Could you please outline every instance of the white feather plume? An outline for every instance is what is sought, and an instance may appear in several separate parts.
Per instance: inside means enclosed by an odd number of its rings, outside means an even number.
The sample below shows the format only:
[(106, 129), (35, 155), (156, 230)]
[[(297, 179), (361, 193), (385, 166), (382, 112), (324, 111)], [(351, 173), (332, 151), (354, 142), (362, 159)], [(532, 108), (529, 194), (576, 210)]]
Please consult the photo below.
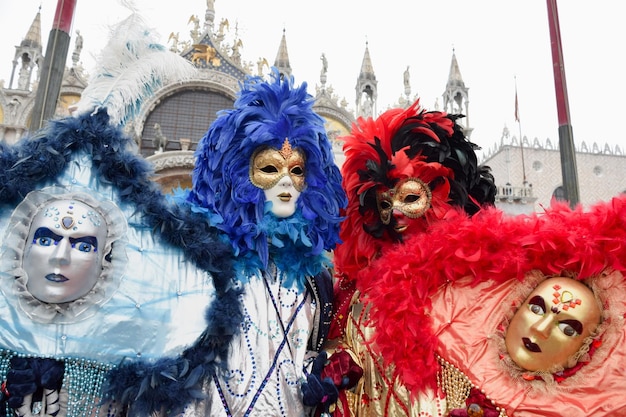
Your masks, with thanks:
[(98, 57), (95, 72), (76, 106), (75, 114), (94, 111), (106, 107), (112, 125), (122, 125), (139, 113), (143, 101), (153, 95), (156, 90), (167, 83), (187, 80), (192, 77), (196, 70), (191, 63), (159, 43), (157, 34), (148, 28), (137, 12), (133, 10), (132, 14), (125, 20), (111, 28), (110, 39)]

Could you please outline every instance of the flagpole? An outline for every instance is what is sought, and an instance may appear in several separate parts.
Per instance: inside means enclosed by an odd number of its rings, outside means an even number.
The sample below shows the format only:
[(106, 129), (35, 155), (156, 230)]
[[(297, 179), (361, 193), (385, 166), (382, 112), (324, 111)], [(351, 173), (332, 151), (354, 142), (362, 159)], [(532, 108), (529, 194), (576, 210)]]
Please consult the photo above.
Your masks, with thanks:
[(523, 181), (523, 185), (526, 186), (527, 182), (525, 167), (523, 141), (521, 125), (521, 121), (519, 115), (519, 105), (518, 100), (517, 87), (516, 76), (514, 77), (515, 83), (515, 119), (518, 123), (520, 142), (521, 157), (522, 161)]
[(570, 118), (567, 91), (560, 33), (560, 30), (556, 0), (547, 0), (547, 4), (551, 44), (556, 97), (559, 127), (559, 141), (563, 182), (563, 188), (565, 192), (565, 196), (569, 203), (573, 209), (579, 202), (579, 190), (572, 127), (570, 123)]
[(59, 96), (64, 73), (66, 60), (70, 42), (70, 34), (76, 2), (78, 0), (57, 0), (57, 6), (52, 28), (49, 35), (47, 47), (42, 69), (38, 84), (33, 111), (31, 117), (30, 130), (33, 132), (43, 127), (45, 121), (49, 120), (55, 113)]

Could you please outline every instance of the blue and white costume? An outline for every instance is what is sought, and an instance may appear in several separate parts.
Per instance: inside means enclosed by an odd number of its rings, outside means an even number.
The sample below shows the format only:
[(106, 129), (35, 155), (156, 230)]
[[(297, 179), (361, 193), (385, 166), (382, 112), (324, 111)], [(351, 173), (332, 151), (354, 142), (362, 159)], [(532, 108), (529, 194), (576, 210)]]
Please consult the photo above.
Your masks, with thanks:
[(231, 245), (235, 254), (235, 287), (240, 293), (240, 319), (224, 371), (216, 375), (208, 386), (207, 416), (304, 416), (312, 400), (303, 397), (303, 387), (312, 378), (307, 369), (325, 339), (331, 307), (332, 286), (328, 253), (338, 242), (340, 211), (346, 203), (338, 169), (334, 162), (331, 144), (325, 132), (323, 119), (312, 111), (313, 99), (306, 91), (306, 83), (296, 88), (291, 77), (281, 77), (275, 69), (269, 82), (253, 76), (246, 80), (233, 109), (221, 112), (198, 146), (196, 166), (193, 173), (193, 189), (184, 197), (193, 210), (206, 213)]
[[(167, 202), (156, 184), (149, 180), (150, 165), (127, 149), (133, 141), (108, 124), (108, 115), (104, 111), (93, 115), (85, 115), (52, 122), (49, 128), (13, 147), (3, 146), (0, 159), (1, 182), (5, 185), (0, 191), (0, 226), (4, 235), (0, 255), (0, 375), (1, 381), (11, 380), (12, 358), (44, 358), (58, 360), (65, 372), (61, 374), (61, 397), (70, 397), (61, 403), (60, 416), (87, 416), (97, 412), (114, 414), (120, 411), (101, 409), (102, 388), (117, 381), (108, 379), (123, 363), (144, 364), (143, 371), (159, 369), (158, 363), (169, 357), (175, 365), (188, 352), (195, 352), (197, 339), (205, 332), (211, 305), (215, 305), (216, 279), (224, 269), (227, 283), (231, 280), (230, 248), (219, 240), (216, 232), (202, 217), (181, 211)], [(91, 206), (105, 211), (110, 239), (114, 239), (110, 267), (105, 267), (99, 281), (87, 295), (73, 302), (58, 304), (41, 303), (27, 291), (22, 260), (31, 219), (38, 208), (52, 197), (89, 195)], [(45, 385), (37, 370), (28, 368), (25, 378), (39, 388)], [(194, 241), (205, 249), (201, 253), (192, 253), (185, 247)], [(126, 375), (123, 389), (135, 389), (132, 384), (139, 377), (133, 374), (134, 379)], [(168, 391), (179, 394), (186, 378), (180, 378), (176, 387), (168, 387)], [(21, 389), (7, 386), (9, 404)], [(178, 396), (182, 406), (193, 397)], [(203, 229), (205, 235), (195, 237)], [(190, 360), (197, 367), (201, 362)]]
[[(166, 75), (183, 76), (190, 64), (157, 43), (154, 35), (133, 15), (117, 27), (95, 77), (85, 91), (76, 116), (50, 121), (46, 127), (15, 145), (0, 144), (0, 285), (0, 415), (67, 417), (175, 415), (191, 410), (202, 394), (202, 385), (225, 359), (232, 333), (222, 331), (220, 325), (229, 328), (226, 310), (237, 302), (238, 292), (229, 290), (234, 277), (231, 246), (219, 237), (223, 234), (209, 224), (205, 215), (170, 204), (152, 179), (152, 166), (138, 155), (133, 140), (123, 133), (122, 124)], [(33, 217), (51, 201), (71, 202), (75, 200), (100, 213), (112, 249), (92, 290), (72, 300), (55, 303), (33, 295), (29, 290), (29, 281), (23, 261), (34, 241), (29, 233)], [(68, 280), (61, 273), (50, 271), (46, 280), (59, 284)], [(51, 221), (68, 230), (75, 216)]]

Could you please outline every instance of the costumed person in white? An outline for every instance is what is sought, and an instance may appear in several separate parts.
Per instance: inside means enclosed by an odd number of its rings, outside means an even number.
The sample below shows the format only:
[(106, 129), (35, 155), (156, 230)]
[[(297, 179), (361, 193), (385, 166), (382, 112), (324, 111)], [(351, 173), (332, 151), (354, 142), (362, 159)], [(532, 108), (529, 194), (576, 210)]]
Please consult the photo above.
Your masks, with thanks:
[(332, 285), (328, 253), (338, 242), (340, 211), (347, 203), (341, 186), (339, 170), (334, 162), (331, 144), (325, 132), (323, 119), (312, 110), (314, 99), (306, 91), (306, 83), (296, 87), (292, 77), (282, 76), (273, 68), (269, 82), (257, 77), (246, 78), (233, 109), (222, 111), (198, 145), (192, 191), (182, 197), (197, 211), (205, 212), (223, 232), (236, 254), (236, 279), (231, 285), (240, 292), (239, 304), (232, 309), (240, 320), (224, 372), (217, 374), (208, 388), (209, 404), (208, 416), (304, 416), (310, 406), (327, 399), (320, 377), (310, 370), (327, 333), (332, 305)]
[(214, 330), (214, 326), (224, 326), (224, 314), (219, 313), (238, 293), (228, 290), (233, 279), (232, 250), (202, 215), (168, 203), (159, 185), (152, 181), (153, 167), (138, 154), (135, 142), (123, 132), (124, 123), (138, 111), (143, 100), (167, 81), (189, 77), (194, 71), (191, 64), (159, 44), (138, 15), (133, 14), (116, 27), (88, 87), (84, 92), (74, 116), (49, 121), (46, 127), (14, 145), (0, 144), (0, 228), (3, 237), (0, 254), (0, 415), (27, 417), (106, 417), (194, 415), (204, 382), (217, 371), (219, 359), (225, 359), (232, 334)]

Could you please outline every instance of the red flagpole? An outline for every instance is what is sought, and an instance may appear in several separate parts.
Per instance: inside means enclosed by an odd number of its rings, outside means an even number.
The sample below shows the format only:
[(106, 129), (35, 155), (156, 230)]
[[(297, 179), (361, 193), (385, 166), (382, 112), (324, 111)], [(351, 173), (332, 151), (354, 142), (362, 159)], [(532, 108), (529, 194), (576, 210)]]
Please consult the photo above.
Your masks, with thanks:
[(70, 33), (72, 25), (75, 7), (77, 0), (58, 0), (55, 16), (52, 28), (50, 32), (45, 56), (38, 84), (33, 111), (31, 118), (30, 130), (35, 131), (43, 127), (44, 123), (54, 115), (56, 108), (64, 73), (66, 60), (69, 48), (70, 40)]
[(578, 204), (579, 200), (579, 192), (573, 135), (572, 127), (570, 123), (570, 116), (561, 41), (560, 30), (556, 0), (547, 0), (547, 4), (549, 23), (554, 76), (559, 128), (559, 141), (563, 182), (563, 186), (566, 198), (572, 208)]

